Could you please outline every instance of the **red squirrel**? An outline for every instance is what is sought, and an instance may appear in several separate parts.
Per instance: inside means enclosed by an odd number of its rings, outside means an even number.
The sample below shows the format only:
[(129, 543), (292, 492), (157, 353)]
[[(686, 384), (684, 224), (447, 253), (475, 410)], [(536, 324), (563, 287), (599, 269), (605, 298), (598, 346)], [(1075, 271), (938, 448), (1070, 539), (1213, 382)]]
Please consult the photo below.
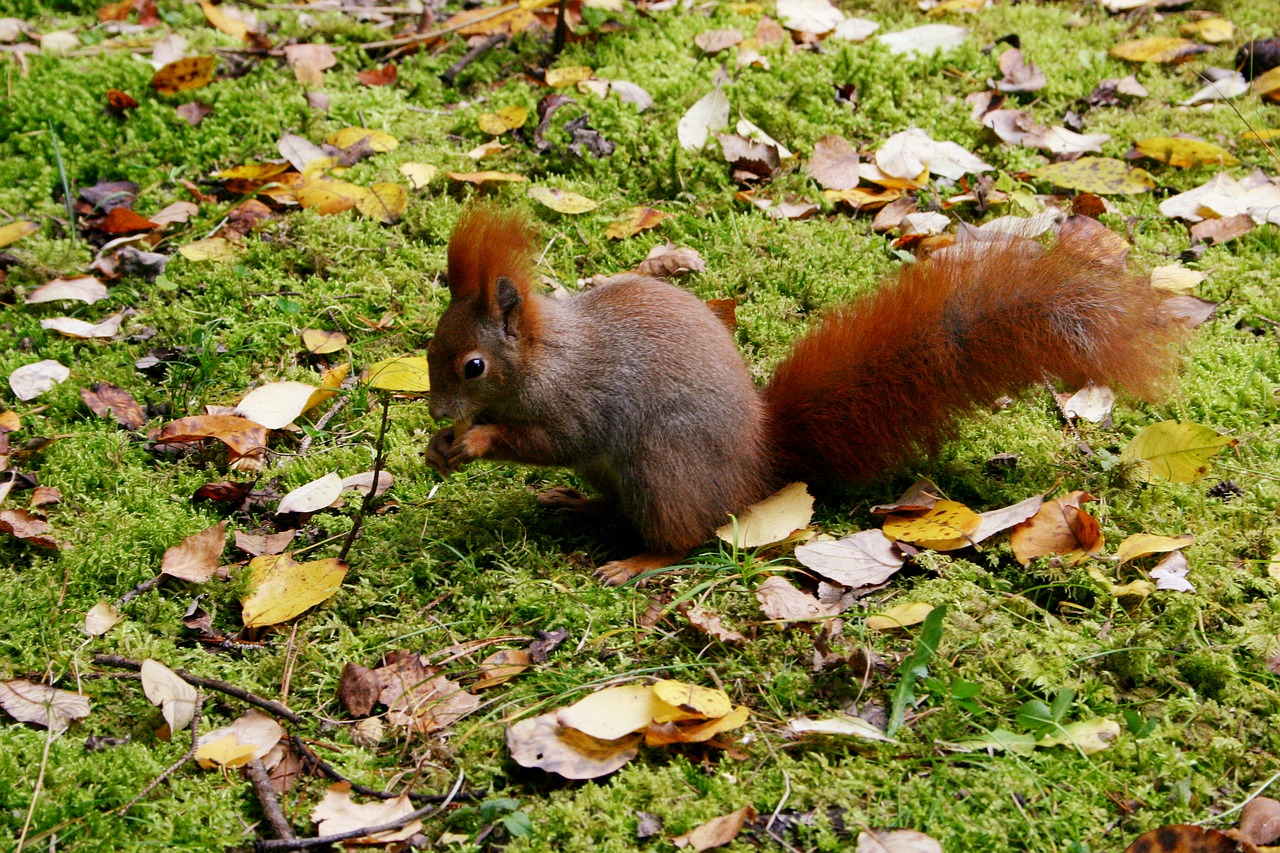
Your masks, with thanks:
[(676, 563), (742, 510), (794, 480), (866, 481), (931, 451), (954, 432), (959, 418), (1051, 377), (1078, 388), (1091, 381), (1149, 396), (1171, 367), (1174, 328), (1162, 314), (1160, 293), (1082, 229), (1064, 227), (1052, 249), (1020, 236), (958, 243), (904, 268), (884, 288), (833, 310), (798, 342), (763, 389), (757, 390), (727, 328), (698, 298), (662, 280), (628, 273), (563, 300), (540, 295), (533, 286), (531, 233), (521, 217), (481, 206), (464, 211), (448, 245), (447, 280), (452, 298), (428, 347), (431, 416), (456, 422), (431, 437), (427, 463), (446, 475), (477, 458), (572, 468), (600, 494), (594, 502), (567, 488), (539, 496), (546, 507), (575, 510), (612, 505), (636, 527), (648, 550), (636, 556), (606, 563), (596, 573), (606, 584), (621, 584), (642, 572)]

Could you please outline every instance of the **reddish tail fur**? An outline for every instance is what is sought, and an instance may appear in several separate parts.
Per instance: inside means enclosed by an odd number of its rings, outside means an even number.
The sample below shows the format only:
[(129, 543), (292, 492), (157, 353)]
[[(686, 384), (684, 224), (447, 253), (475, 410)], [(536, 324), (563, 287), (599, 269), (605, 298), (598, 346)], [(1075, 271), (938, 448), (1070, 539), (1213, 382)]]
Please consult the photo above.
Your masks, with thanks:
[(785, 479), (865, 481), (934, 450), (954, 432), (961, 417), (1050, 377), (1077, 388), (1091, 381), (1149, 397), (1173, 365), (1169, 344), (1177, 331), (1161, 313), (1162, 296), (1145, 279), (1124, 272), (1123, 263), (1096, 250), (1092, 242), (1066, 236), (1049, 251), (1033, 241), (1014, 237), (956, 245), (905, 269), (895, 281), (864, 298), (836, 309), (798, 343), (764, 390), (778, 474)]

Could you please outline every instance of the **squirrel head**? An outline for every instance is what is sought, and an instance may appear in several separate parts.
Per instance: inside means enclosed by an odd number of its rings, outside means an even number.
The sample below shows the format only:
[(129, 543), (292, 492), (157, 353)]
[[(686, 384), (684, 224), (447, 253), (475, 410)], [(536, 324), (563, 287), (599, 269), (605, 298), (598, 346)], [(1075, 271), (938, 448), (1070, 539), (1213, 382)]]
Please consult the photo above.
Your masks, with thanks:
[(539, 333), (538, 306), (529, 286), (531, 235), (526, 221), (517, 214), (504, 213), (482, 205), (466, 209), (454, 230), (449, 243), (447, 281), (452, 300), (440, 320), (428, 348), (431, 416), (435, 418), (469, 419), (486, 412), (499, 412), (519, 395), (526, 369), (526, 352)]

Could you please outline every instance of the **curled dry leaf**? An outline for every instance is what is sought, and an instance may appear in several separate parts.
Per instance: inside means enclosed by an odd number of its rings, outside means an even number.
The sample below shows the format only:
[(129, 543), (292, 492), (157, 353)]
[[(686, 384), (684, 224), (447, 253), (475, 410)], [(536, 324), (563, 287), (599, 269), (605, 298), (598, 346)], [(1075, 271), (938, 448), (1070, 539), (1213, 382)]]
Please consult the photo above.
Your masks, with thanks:
[(701, 632), (721, 642), (728, 644), (744, 643), (748, 639), (743, 633), (727, 628), (722, 623), (720, 615), (705, 607), (691, 607), (684, 614), (691, 624)]
[(897, 743), (880, 729), (863, 718), (840, 714), (829, 718), (813, 719), (804, 716), (788, 720), (787, 731), (793, 735), (814, 734), (821, 734), (851, 736), (891, 743)]
[(676, 847), (682, 849), (687, 847), (695, 851), (703, 851), (728, 844), (736, 838), (746, 823), (756, 818), (756, 810), (749, 804), (729, 814), (715, 818), (672, 840)]
[(1093, 496), (1083, 491), (1074, 491), (1063, 497), (1045, 502), (1036, 515), (1014, 529), (1010, 541), (1015, 558), (1024, 566), (1035, 556), (1059, 555), (1072, 564), (1077, 564), (1103, 549), (1104, 539), (1099, 522), (1081, 508), (1081, 504), (1094, 500)]
[(497, 651), (483, 660), (478, 668), (481, 678), (472, 685), (473, 690), (485, 689), (505, 682), (520, 674), (533, 664), (532, 656), (524, 649), (507, 649)]
[(691, 272), (703, 272), (706, 267), (706, 262), (696, 249), (685, 247), (675, 247), (670, 244), (661, 244), (653, 247), (637, 268), (639, 273), (663, 279), (669, 279), (681, 276)]
[(103, 601), (96, 604), (87, 612), (84, 627), (85, 632), (90, 636), (102, 636), (123, 618), (121, 613), (110, 603)]
[(1044, 494), (1031, 497), (1012, 505), (985, 512), (979, 515), (981, 522), (978, 529), (970, 536), (975, 543), (981, 542), (993, 535), (1021, 523), (1034, 516), (1044, 504)]
[(808, 526), (812, 518), (814, 498), (808, 493), (806, 484), (798, 482), (789, 484), (773, 495), (745, 509), (737, 519), (719, 528), (715, 533), (720, 539), (743, 548), (755, 548), (787, 539)]
[(110, 383), (98, 382), (88, 388), (81, 389), (81, 397), (90, 410), (100, 417), (113, 416), (122, 427), (135, 430), (142, 427), (146, 419), (142, 408), (130, 393)]
[[(416, 807), (407, 795), (384, 800), (378, 799), (365, 803), (357, 803), (352, 799), (350, 783), (345, 781), (332, 786), (312, 811), (311, 818), (316, 824), (318, 834), (325, 835), (344, 833), (397, 821), (414, 812)], [(383, 845), (393, 842), (403, 842), (422, 831), (423, 826), (420, 820), (414, 819), (401, 828), (350, 839), (344, 843), (359, 845)]]
[(161, 573), (165, 575), (194, 583), (204, 583), (210, 580), (220, 564), (221, 556), (225, 546), (225, 531), (228, 522), (224, 521), (189, 537), (166, 551), (162, 560)]
[(198, 694), (196, 688), (184, 680), (168, 667), (152, 658), (143, 661), (141, 669), (141, 682), (147, 699), (154, 705), (160, 707), (171, 734), (175, 733), (189, 725), (194, 716)]
[(523, 182), (529, 179), (521, 174), (493, 171), (467, 172), (455, 172), (451, 171), (446, 173), (449, 178), (457, 181), (479, 185), (489, 182)]
[(1149, 575), (1155, 582), (1156, 590), (1169, 590), (1193, 593), (1197, 590), (1187, 578), (1189, 571), (1189, 563), (1181, 551), (1177, 550), (1170, 553), (1153, 568)]
[(78, 276), (74, 277), (54, 279), (39, 287), (26, 296), (24, 304), (34, 304), (63, 300), (76, 301), (93, 304), (107, 296), (107, 287), (93, 276)]
[(157, 443), (174, 443), (189, 442), (207, 438), (213, 438), (225, 443), (236, 457), (257, 455), (265, 449), (267, 441), (267, 429), (261, 425), (241, 417), (229, 415), (201, 415), (178, 419), (164, 426), (157, 435)]
[(64, 732), (74, 721), (89, 716), (90, 702), (87, 696), (20, 679), (0, 682), (0, 706), (17, 720), (46, 728), (55, 733)]
[(282, 498), (276, 510), (277, 515), (290, 512), (309, 513), (330, 507), (339, 500), (343, 487), (343, 480), (334, 471), (326, 475), (301, 486), (291, 491)]
[(906, 558), (896, 544), (879, 530), (865, 530), (837, 540), (814, 541), (796, 548), (795, 557), (801, 564), (823, 576), (851, 588), (877, 585), (887, 580), (901, 568)]
[(536, 767), (570, 779), (592, 779), (614, 772), (636, 756), (643, 736), (639, 734), (630, 734), (615, 740), (602, 740), (563, 726), (558, 722), (556, 711), (522, 720), (507, 728), (505, 738), (513, 760), (525, 767)]
[(625, 211), (623, 219), (610, 223), (606, 230), (606, 237), (610, 239), (622, 239), (631, 237), (642, 231), (651, 229), (658, 226), (663, 220), (670, 218), (670, 214), (665, 213), (648, 206), (636, 206)]
[(202, 768), (209, 769), (216, 767), (240, 767), (252, 760), (262, 758), (272, 750), (285, 734), (283, 729), (273, 718), (252, 709), (228, 726), (212, 730), (200, 736), (195, 759)]
[(770, 619), (785, 622), (807, 621), (826, 618), (836, 615), (845, 608), (838, 605), (824, 604), (814, 597), (799, 590), (782, 577), (773, 576), (768, 578), (757, 587), (755, 594), (763, 612)]
[(56, 360), (47, 359), (16, 368), (9, 376), (9, 385), (16, 397), (23, 402), (36, 398), (67, 379), (70, 375), (70, 370)]
[(994, 81), (994, 88), (1004, 93), (1024, 93), (1037, 91), (1047, 86), (1047, 79), (1043, 71), (1033, 64), (1024, 61), (1020, 48), (1009, 48), (999, 58), (999, 67), (1004, 76), (1001, 80)]
[(340, 587), (348, 566), (334, 557), (299, 564), (289, 553), (255, 557), (249, 564), (250, 594), (242, 600), (243, 610), (242, 616), (245, 627), (255, 627), (278, 624), (293, 618), (332, 596)]
[(0, 510), (0, 533), (7, 533), (28, 543), (42, 547), (56, 549), (60, 546), (56, 541), (45, 535), (50, 530), (48, 522), (26, 510)]
[(117, 313), (96, 324), (70, 317), (47, 318), (40, 321), (41, 328), (55, 331), (68, 337), (83, 339), (111, 339), (117, 335), (124, 317), (124, 313)]

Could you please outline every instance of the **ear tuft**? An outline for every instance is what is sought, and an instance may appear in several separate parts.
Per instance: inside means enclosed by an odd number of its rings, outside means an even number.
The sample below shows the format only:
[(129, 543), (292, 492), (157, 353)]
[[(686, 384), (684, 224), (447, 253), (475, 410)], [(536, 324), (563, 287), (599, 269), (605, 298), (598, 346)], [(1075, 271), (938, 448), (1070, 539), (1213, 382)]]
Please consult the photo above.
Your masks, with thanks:
[(506, 277), (521, 297), (527, 285), (531, 266), (532, 243), (529, 225), (519, 213), (501, 211), (488, 205), (471, 205), (462, 213), (449, 242), (447, 278), (451, 294), (456, 299), (481, 298), (493, 305), (499, 277)]

